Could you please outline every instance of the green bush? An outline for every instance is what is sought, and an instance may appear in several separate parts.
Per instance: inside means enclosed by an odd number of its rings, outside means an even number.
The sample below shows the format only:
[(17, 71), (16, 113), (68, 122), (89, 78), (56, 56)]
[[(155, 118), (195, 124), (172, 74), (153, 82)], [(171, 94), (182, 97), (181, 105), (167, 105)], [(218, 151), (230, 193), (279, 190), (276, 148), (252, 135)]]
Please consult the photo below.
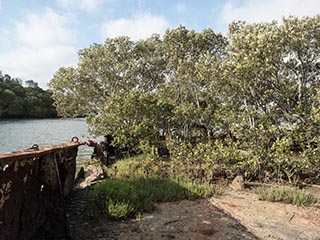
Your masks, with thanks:
[(259, 196), (259, 200), (265, 200), (275, 202), (281, 202), (298, 205), (309, 205), (313, 204), (317, 202), (317, 199), (310, 194), (303, 190), (295, 189), (297, 188), (285, 187), (273, 187), (269, 188), (261, 187), (256, 190)]
[(226, 177), (232, 179), (240, 172), (244, 175), (248, 164), (246, 164), (248, 152), (239, 150), (237, 144), (233, 142), (229, 139), (225, 139), (224, 142), (217, 140), (213, 142), (203, 143), (202, 142), (196, 143), (186, 143), (178, 139), (169, 139), (168, 142), (171, 158), (171, 164), (173, 173), (179, 172), (180, 175), (197, 182), (204, 183), (212, 183), (216, 179), (222, 178)]
[(140, 157), (135, 157), (119, 161), (116, 162), (112, 167), (113, 168), (106, 169), (108, 177), (109, 176), (119, 179), (126, 179), (134, 177), (141, 177), (145, 175), (143, 160), (144, 162), (144, 156), (138, 156)]

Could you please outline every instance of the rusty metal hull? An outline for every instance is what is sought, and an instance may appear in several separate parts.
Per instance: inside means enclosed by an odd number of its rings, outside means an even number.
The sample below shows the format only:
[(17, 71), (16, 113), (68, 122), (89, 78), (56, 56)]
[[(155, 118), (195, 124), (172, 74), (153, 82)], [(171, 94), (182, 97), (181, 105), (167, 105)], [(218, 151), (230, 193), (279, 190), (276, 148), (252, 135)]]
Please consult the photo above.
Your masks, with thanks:
[(69, 239), (68, 224), (65, 214), (64, 197), (72, 190), (76, 167), (76, 158), (78, 150), (78, 146), (86, 143), (75, 141), (69, 143), (40, 148), (36, 146), (32, 148), (16, 152), (0, 154), (0, 240), (26, 240), (31, 238), (44, 222), (49, 221), (52, 232), (55, 239)]

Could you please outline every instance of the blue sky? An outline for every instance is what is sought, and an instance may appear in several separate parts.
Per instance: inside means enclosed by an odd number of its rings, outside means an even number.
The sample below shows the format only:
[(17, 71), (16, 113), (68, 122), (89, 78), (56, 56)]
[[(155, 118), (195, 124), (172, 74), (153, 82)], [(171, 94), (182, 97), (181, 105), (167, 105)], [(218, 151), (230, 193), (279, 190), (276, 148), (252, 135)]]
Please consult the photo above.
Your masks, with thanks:
[(77, 62), (77, 51), (94, 43), (102, 43), (106, 37), (114, 37), (122, 35), (130, 36), (134, 40), (143, 39), (154, 33), (163, 34), (167, 28), (171, 29), (183, 25), (190, 29), (200, 31), (205, 28), (211, 28), (226, 35), (229, 22), (236, 20), (244, 20), (248, 22), (269, 22), (274, 19), (280, 21), (282, 16), (294, 15), (299, 17), (306, 16), (313, 16), (320, 13), (320, 0), (184, 0), (68, 0), (0, 0), (0, 69), (3, 73), (7, 73), (14, 77), (19, 77), (24, 80), (32, 79), (38, 82), (41, 87), (45, 88), (55, 72), (62, 66), (74, 66)]

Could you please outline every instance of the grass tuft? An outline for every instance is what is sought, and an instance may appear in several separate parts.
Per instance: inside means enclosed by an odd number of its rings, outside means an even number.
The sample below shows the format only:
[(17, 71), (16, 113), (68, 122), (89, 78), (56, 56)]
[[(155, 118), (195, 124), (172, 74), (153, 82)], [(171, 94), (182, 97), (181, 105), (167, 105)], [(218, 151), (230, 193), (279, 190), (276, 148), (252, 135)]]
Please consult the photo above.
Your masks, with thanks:
[(256, 189), (256, 191), (259, 197), (259, 200), (264, 200), (274, 202), (281, 202), (302, 206), (316, 204), (317, 200), (313, 195), (303, 190), (297, 189), (298, 188), (286, 187), (273, 187), (269, 188), (261, 187)]

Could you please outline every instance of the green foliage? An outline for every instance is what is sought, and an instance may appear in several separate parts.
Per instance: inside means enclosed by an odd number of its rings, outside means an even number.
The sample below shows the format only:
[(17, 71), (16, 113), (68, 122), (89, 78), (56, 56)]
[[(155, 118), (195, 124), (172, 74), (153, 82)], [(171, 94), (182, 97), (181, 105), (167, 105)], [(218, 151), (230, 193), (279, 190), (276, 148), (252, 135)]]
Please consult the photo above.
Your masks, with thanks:
[[(61, 68), (54, 76), (50, 84), (59, 114), (64, 116), (77, 115), (81, 113), (88, 115), (87, 121), (91, 127), (92, 132), (98, 135), (111, 134), (115, 139), (114, 144), (120, 147), (135, 149), (142, 145), (156, 146), (159, 139), (159, 132), (163, 136), (172, 134), (173, 129), (184, 137), (190, 139), (189, 133), (207, 136), (210, 131), (210, 125), (221, 103), (212, 92), (211, 80), (207, 81), (206, 76), (213, 78), (218, 74), (218, 68), (214, 71), (202, 68), (203, 66), (218, 67), (226, 50), (226, 39), (220, 35), (214, 34), (212, 30), (205, 30), (201, 33), (187, 30), (183, 26), (172, 31), (168, 31), (163, 41), (155, 34), (148, 39), (134, 42), (125, 37), (106, 39), (105, 44), (96, 44), (86, 49), (81, 50), (79, 54), (80, 59), (77, 68)], [(178, 59), (180, 56), (188, 56), (186, 60)]]
[(53, 101), (51, 92), (42, 89), (38, 87), (37, 83), (31, 80), (25, 81), (29, 87), (23, 87), (21, 79), (13, 79), (8, 75), (3, 76), (0, 73), (0, 118), (35, 118), (56, 117), (57, 115), (55, 108), (53, 106)]
[(225, 91), (229, 96), (230, 104), (238, 107), (230, 127), (232, 133), (240, 143), (239, 147), (252, 155), (251, 160), (255, 167), (252, 178), (267, 181), (274, 179), (285, 180), (294, 183), (300, 180), (303, 172), (312, 165), (315, 173), (319, 167), (308, 153), (316, 150), (319, 142), (319, 125), (314, 120), (318, 116), (314, 106), (319, 106), (318, 96), (319, 86), (319, 67), (320, 51), (318, 38), (320, 33), (319, 28), (320, 15), (315, 17), (298, 19), (294, 17), (283, 19), (281, 26), (275, 22), (268, 24), (247, 24), (243, 22), (234, 23), (230, 25), (230, 35), (231, 43), (229, 47), (230, 54), (224, 64), (226, 86)]
[(313, 204), (317, 202), (317, 199), (310, 194), (303, 190), (295, 189), (297, 188), (285, 187), (275, 187), (267, 188), (261, 187), (256, 190), (259, 196), (259, 200), (264, 200), (274, 202), (281, 202), (298, 205), (300, 206), (303, 205), (309, 205)]
[(208, 184), (199, 184), (193, 183), (189, 180), (180, 176), (176, 177), (163, 176), (162, 171), (159, 171), (159, 167), (156, 162), (150, 161), (146, 155), (126, 159), (116, 162), (112, 169), (107, 167), (106, 172), (110, 179), (97, 184), (91, 192), (92, 200), (89, 209), (92, 215), (96, 217), (103, 215), (116, 219), (135, 216), (146, 211), (151, 211), (155, 209), (157, 203), (182, 200), (183, 199), (188, 199), (190, 200), (218, 195), (219, 191), (213, 186)]
[[(61, 68), (54, 76), (50, 84), (59, 114), (65, 116), (85, 114), (92, 132), (97, 135), (112, 135), (115, 139), (113, 145), (129, 151), (152, 153), (161, 145), (169, 148), (172, 161), (179, 165), (184, 166), (188, 176), (192, 174), (208, 181), (215, 176), (232, 177), (241, 172), (247, 179), (265, 181), (287, 181), (295, 184), (307, 175), (312, 177), (312, 181), (317, 182), (320, 178), (319, 172), (320, 92), (319, 78), (320, 44), (320, 15), (313, 17), (298, 18), (294, 17), (284, 18), (280, 24), (276, 22), (253, 24), (238, 21), (229, 25), (229, 39), (208, 29), (198, 33), (181, 26), (166, 32), (162, 39), (156, 35), (144, 40), (132, 41), (127, 37), (108, 39), (102, 44), (95, 44), (79, 51), (79, 62), (75, 68)], [(6, 92), (6, 98), (10, 98), (11, 92)]]
[[(128, 158), (124, 160), (120, 160), (113, 164), (112, 168), (107, 168), (105, 169), (107, 176), (118, 179), (123, 180), (125, 180), (131, 178), (136, 178), (147, 177), (147, 171), (148, 167), (147, 160), (148, 159), (146, 155), (141, 155), (137, 157)], [(154, 169), (152, 169), (152, 173), (154, 173)]]
[[(208, 182), (210, 183), (220, 178), (227, 178), (232, 179), (237, 174), (241, 174), (246, 175), (246, 171), (248, 170), (248, 153), (238, 149), (238, 144), (226, 139), (223, 143), (220, 139), (213, 142), (192, 144), (190, 143), (186, 143), (178, 139), (169, 139), (168, 144), (172, 160), (172, 170), (173, 174), (181, 175), (196, 182)], [(226, 145), (227, 141), (229, 145)]]
[(105, 173), (106, 171), (107, 176), (121, 180), (127, 180), (133, 178), (148, 178), (156, 176), (162, 178), (168, 177), (168, 174), (170, 167), (169, 163), (156, 158), (150, 154), (144, 154), (133, 157), (127, 158), (123, 160), (118, 160), (114, 165), (113, 163), (112, 168), (105, 168)]

